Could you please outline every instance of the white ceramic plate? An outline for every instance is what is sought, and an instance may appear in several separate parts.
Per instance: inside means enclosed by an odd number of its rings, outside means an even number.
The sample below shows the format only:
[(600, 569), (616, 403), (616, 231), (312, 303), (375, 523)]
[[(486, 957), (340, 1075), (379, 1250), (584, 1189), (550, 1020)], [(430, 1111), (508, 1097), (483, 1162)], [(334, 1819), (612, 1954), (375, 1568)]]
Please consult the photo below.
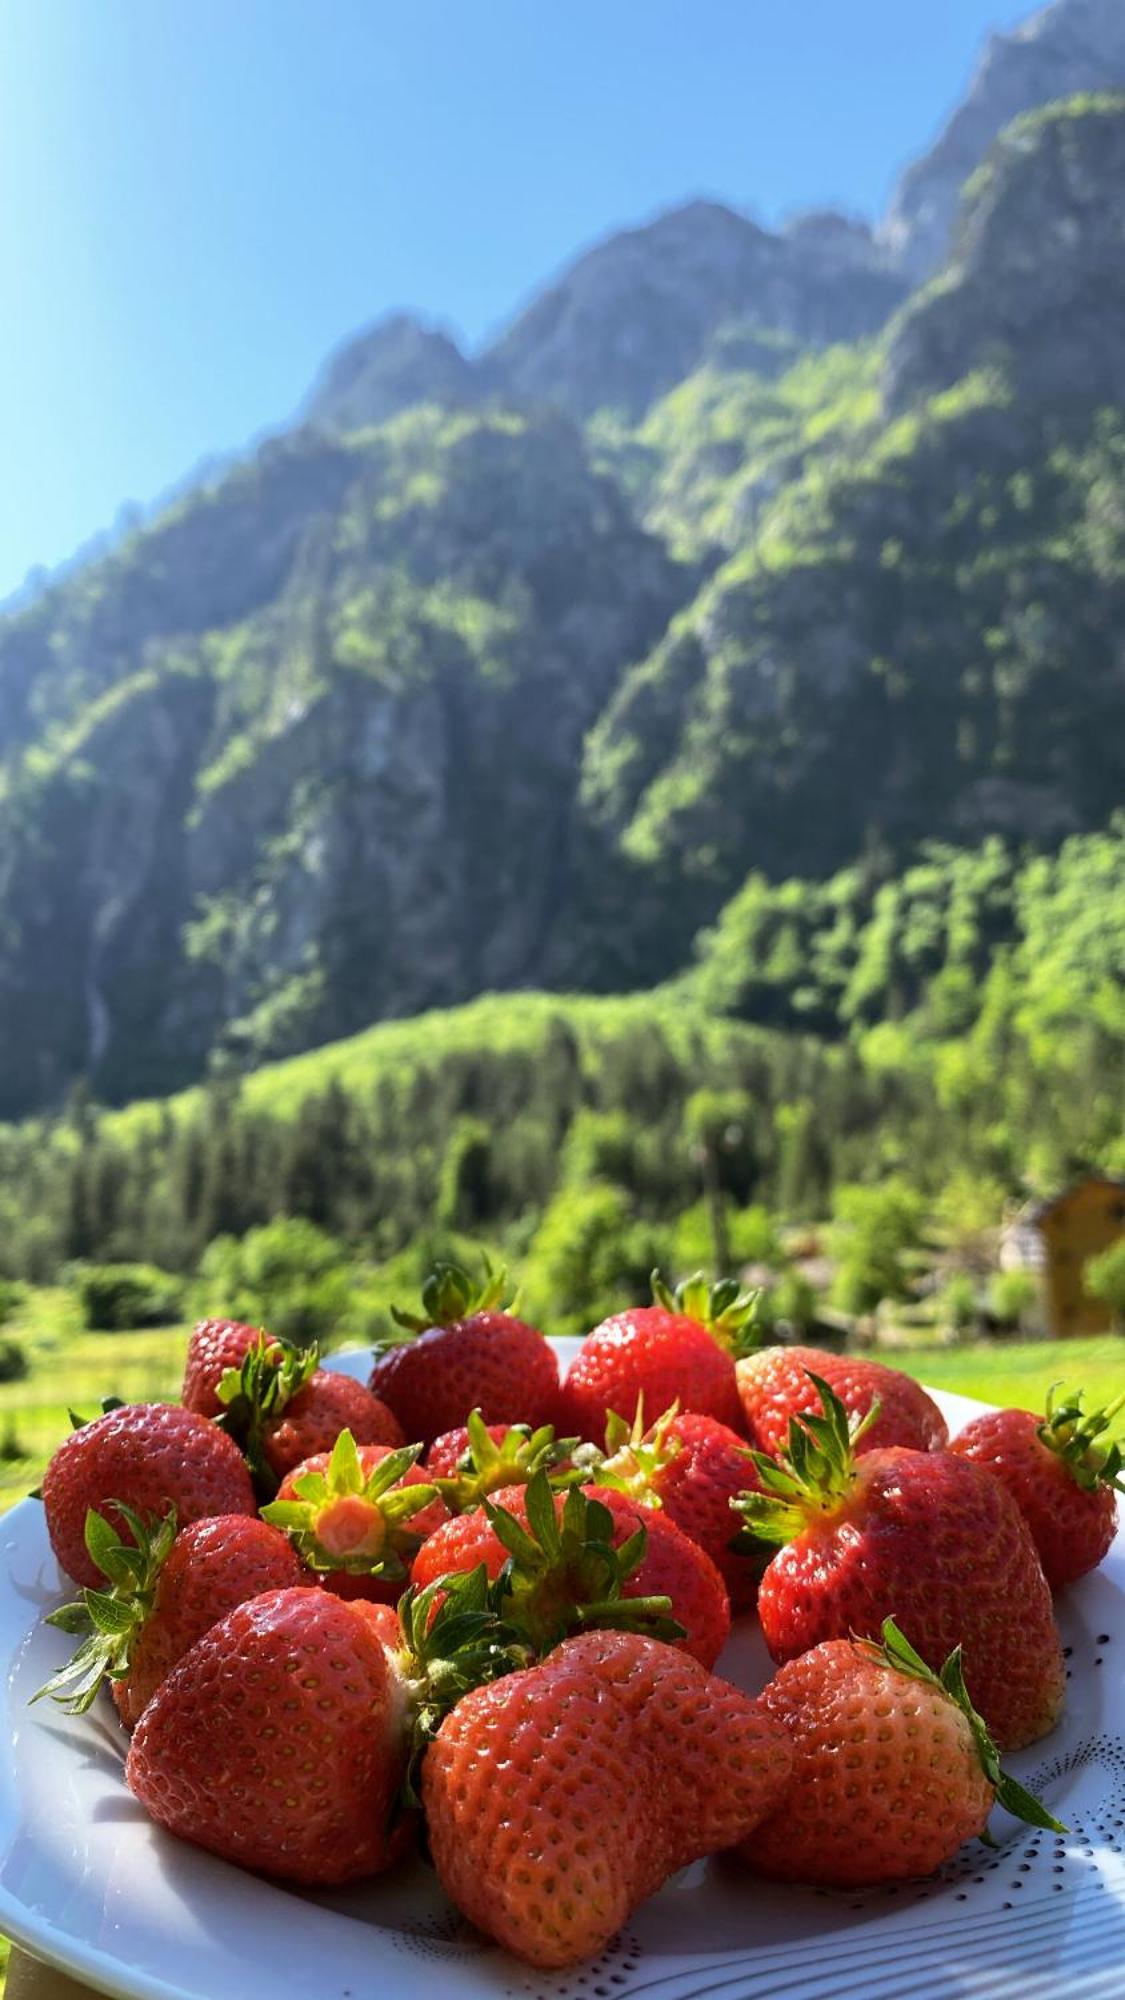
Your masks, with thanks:
[[(1121, 2000), (1125, 1972), (1125, 1534), (1102, 1571), (1075, 1587), (1059, 1608), (1072, 1677), (1066, 1720), (1049, 1739), (1009, 1761), (1016, 1774), (1035, 1785), (1072, 1831), (1060, 1839), (1001, 1820), (997, 1853), (974, 1843), (939, 1879), (898, 1890), (860, 1895), (778, 1889), (721, 1858), (686, 1870), (643, 1907), (602, 1958), (567, 1974), (536, 1974), (485, 1942), (456, 1916), (422, 1864), (344, 1892), (311, 1897), (270, 1885), (164, 1835), (148, 1821), (123, 1784), (124, 1739), (108, 1701), (79, 1722), (27, 1701), (66, 1654), (66, 1637), (43, 1624), (41, 1615), (70, 1592), (51, 1556), (38, 1503), (27, 1501), (0, 1522), (0, 1655), (5, 1669), (9, 1754), (0, 1772), (0, 1927), (33, 1952), (110, 1995), (152, 2000), (504, 2000), (621, 2000), (641, 1994), (660, 2000), (905, 2000)], [(771, 1671), (751, 1621), (743, 1621), (719, 1668), (748, 1689), (760, 1688)], [(956, 1428), (979, 1407), (956, 1397), (938, 1398)], [(340, 1358), (348, 1372), (363, 1372), (359, 1356)]]

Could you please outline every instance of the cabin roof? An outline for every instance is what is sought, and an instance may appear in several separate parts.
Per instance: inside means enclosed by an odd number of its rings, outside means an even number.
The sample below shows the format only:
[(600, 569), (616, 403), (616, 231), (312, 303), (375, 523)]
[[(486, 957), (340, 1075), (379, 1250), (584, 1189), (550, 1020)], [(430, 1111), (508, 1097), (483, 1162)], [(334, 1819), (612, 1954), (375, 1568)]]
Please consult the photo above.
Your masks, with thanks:
[(1069, 1205), (1075, 1198), (1092, 1186), (1118, 1190), (1125, 1196), (1125, 1178), (1098, 1173), (1090, 1173), (1079, 1178), (1057, 1194), (1030, 1204), (1022, 1212), (1020, 1222), (1038, 1225), (1048, 1217)]

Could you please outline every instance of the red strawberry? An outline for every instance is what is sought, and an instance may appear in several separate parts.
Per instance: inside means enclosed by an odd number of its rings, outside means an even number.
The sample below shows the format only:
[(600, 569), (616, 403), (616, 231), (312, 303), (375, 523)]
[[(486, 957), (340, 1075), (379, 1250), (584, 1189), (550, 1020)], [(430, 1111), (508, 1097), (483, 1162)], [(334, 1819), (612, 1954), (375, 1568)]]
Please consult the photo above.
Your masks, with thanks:
[(225, 1406), (218, 1393), (220, 1382), (229, 1371), (240, 1371), (246, 1355), (253, 1346), (271, 1350), (282, 1345), (262, 1329), (245, 1323), (223, 1319), (206, 1319), (196, 1324), (189, 1339), (181, 1396), (183, 1406), (209, 1417), (220, 1416)]
[(253, 1515), (214, 1516), (188, 1524), (177, 1536), (171, 1515), (153, 1532), (130, 1509), (124, 1512), (132, 1540), (124, 1544), (106, 1518), (92, 1511), (87, 1518), (87, 1548), (101, 1572), (100, 1588), (50, 1616), (48, 1623), (89, 1634), (70, 1662), (39, 1692), (51, 1694), (74, 1713), (89, 1708), (108, 1674), (113, 1698), (124, 1723), (131, 1728), (171, 1668), (205, 1631), (238, 1604), (267, 1591), (310, 1581), (285, 1536)]
[(866, 1886), (931, 1874), (966, 1841), (983, 1834), (995, 1799), (1032, 1825), (1064, 1831), (1032, 1796), (1000, 1772), (997, 1754), (983, 1723), (969, 1704), (956, 1652), (934, 1676), (889, 1618), (883, 1626), (883, 1645), (844, 1639), (825, 1642), (782, 1667), (761, 1696), (762, 1705), (786, 1730), (795, 1753), (793, 1773), (780, 1800), (737, 1850), (757, 1871), (778, 1879), (844, 1887)]
[(249, 1473), (236, 1445), (207, 1419), (174, 1405), (140, 1404), (119, 1407), (75, 1431), (53, 1455), (42, 1482), (42, 1495), (50, 1541), (60, 1565), (80, 1584), (96, 1588), (103, 1579), (85, 1544), (86, 1515), (90, 1509), (103, 1510), (122, 1502), (147, 1521), (162, 1518), (172, 1506), (179, 1526), (210, 1515), (256, 1512)]
[(756, 1295), (741, 1292), (733, 1279), (709, 1289), (702, 1277), (692, 1278), (672, 1293), (655, 1272), (652, 1280), (655, 1304), (612, 1316), (587, 1336), (567, 1376), (560, 1400), (560, 1425), (595, 1444), (602, 1440), (611, 1411), (632, 1425), (640, 1401), (649, 1412), (661, 1412), (677, 1401), (684, 1410), (714, 1417), (738, 1432), (744, 1428), (735, 1375), (734, 1353), (749, 1336)]
[(139, 1720), (125, 1770), (129, 1786), (155, 1819), (174, 1833), (243, 1866), (306, 1884), (338, 1884), (382, 1871), (404, 1851), (412, 1835), (406, 1819), (391, 1829), (392, 1808), (407, 1765), (402, 1682), (364, 1607), (349, 1605), (325, 1590), (306, 1588), (271, 1591), (239, 1606), (207, 1631), (166, 1677)]
[(436, 1438), (426, 1455), (426, 1476), (433, 1481), (450, 1512), (468, 1512), (488, 1494), (530, 1480), (538, 1470), (546, 1470), (552, 1485), (559, 1488), (578, 1482), (584, 1474), (570, 1463), (577, 1438), (557, 1439), (553, 1427), (546, 1424), (533, 1431), (526, 1424), (485, 1426), (478, 1410), (470, 1413), (467, 1425)]
[(1057, 1591), (1098, 1565), (1107, 1553), (1116, 1533), (1116, 1492), (1124, 1492), (1122, 1448), (1104, 1443), (1104, 1432), (1125, 1403), (1124, 1396), (1104, 1410), (1087, 1416), (1081, 1409), (1082, 1392), (1057, 1397), (1052, 1390), (1045, 1419), (1017, 1408), (992, 1412), (972, 1420), (954, 1440), (949, 1450), (989, 1469), (1007, 1487), (1027, 1521), (1050, 1587)]
[(318, 1366), (318, 1348), (299, 1349), (258, 1329), (227, 1321), (206, 1321), (197, 1326), (191, 1339), (184, 1384), (184, 1400), (209, 1415), (218, 1413), (218, 1419), (244, 1452), (261, 1498), (272, 1498), (285, 1472), (320, 1450), (330, 1452), (342, 1430), (349, 1429), (358, 1442), (398, 1446), (406, 1441), (392, 1412), (358, 1381)]
[(758, 1490), (759, 1482), (752, 1456), (744, 1440), (715, 1418), (677, 1410), (674, 1405), (646, 1432), (640, 1413), (630, 1431), (621, 1419), (611, 1416), (606, 1431), (606, 1457), (597, 1464), (595, 1476), (599, 1486), (622, 1491), (641, 1506), (655, 1505), (706, 1552), (724, 1579), (733, 1611), (751, 1608), (758, 1589), (753, 1564), (731, 1547), (737, 1523), (731, 1509), (734, 1498), (748, 1490)]
[(497, 1306), (505, 1285), (505, 1274), (487, 1269), (483, 1285), (475, 1287), (467, 1274), (454, 1265), (439, 1264), (422, 1290), (423, 1313), (416, 1316), (394, 1309), (395, 1322), (413, 1337), (391, 1347), (378, 1360), (370, 1378), (370, 1389), (392, 1409), (407, 1436), (428, 1444), (443, 1433), (464, 1425), (471, 1410), (478, 1410), (485, 1425), (525, 1423), (536, 1426), (553, 1421), (558, 1391), (558, 1361), (540, 1332)]
[(999, 1745), (1018, 1749), (1047, 1732), (1059, 1718), (1064, 1694), (1064, 1667), (1048, 1589), (1029, 1531), (1013, 1499), (990, 1473), (952, 1454), (893, 1448), (854, 1456), (845, 1409), (826, 1384), (821, 1384), (824, 1415), (793, 1420), (787, 1464), (757, 1455), (763, 1493), (745, 1495), (735, 1504), (758, 1538), (783, 1544), (764, 1571), (757, 1609), (768, 1648), (776, 1661), (791, 1660), (827, 1639), (877, 1636), (885, 1618), (891, 1617), (934, 1670), (961, 1644), (969, 1693)]
[(327, 1587), (344, 1596), (369, 1596), (380, 1602), (395, 1602), (406, 1586), (409, 1563), (422, 1544), (448, 1517), (446, 1508), (416, 1462), (421, 1447), (357, 1446), (349, 1431), (343, 1431), (330, 1453), (318, 1453), (286, 1475), (275, 1501), (263, 1508), (263, 1519), (290, 1536), (303, 1561)]
[[(511, 1561), (519, 1603), (504, 1613), (530, 1633), (538, 1651), (597, 1618), (585, 1616), (583, 1609), (613, 1595), (606, 1559), (612, 1549), (636, 1558), (616, 1585), (616, 1594), (626, 1601), (668, 1598), (671, 1616), (683, 1629), (682, 1646), (706, 1667), (713, 1665), (730, 1633), (730, 1606), (721, 1575), (704, 1551), (658, 1511), (640, 1507), (622, 1493), (595, 1488), (552, 1494), (543, 1472), (528, 1486), (500, 1490), (481, 1510), (455, 1518), (430, 1537), (413, 1561), (411, 1582), (423, 1588), (447, 1574), (471, 1570), (482, 1563), (493, 1580)], [(635, 1543), (639, 1530), (646, 1536), (642, 1547)], [(590, 1558), (590, 1542), (602, 1552)]]
[(763, 1715), (760, 1706), (674, 1649), (632, 1634), (600, 1631), (565, 1641), (544, 1663), (466, 1695), (442, 1724), (423, 1765), (422, 1790), (433, 1857), (442, 1886), (465, 1915), (509, 1950), (541, 1968), (568, 1966), (600, 1951), (634, 1908), (687, 1862), (744, 1838), (785, 1786), (792, 1758), (783, 1730)]
[(736, 1373), (745, 1426), (754, 1447), (775, 1456), (785, 1450), (791, 1418), (807, 1411), (818, 1412), (820, 1405), (813, 1374), (828, 1383), (850, 1416), (862, 1417), (878, 1397), (880, 1407), (877, 1419), (863, 1435), (863, 1452), (897, 1445), (920, 1450), (939, 1450), (947, 1443), (948, 1429), (940, 1411), (928, 1393), (908, 1375), (874, 1360), (804, 1347), (769, 1347), (739, 1360)]

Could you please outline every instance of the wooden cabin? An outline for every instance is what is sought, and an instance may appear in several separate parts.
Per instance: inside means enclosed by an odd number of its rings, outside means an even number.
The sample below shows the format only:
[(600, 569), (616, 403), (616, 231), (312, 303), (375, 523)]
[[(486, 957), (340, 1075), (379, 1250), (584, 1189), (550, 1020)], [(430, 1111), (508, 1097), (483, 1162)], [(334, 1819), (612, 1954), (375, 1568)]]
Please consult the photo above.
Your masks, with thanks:
[(1112, 1330), (1111, 1307), (1087, 1294), (1083, 1282), (1084, 1263), (1125, 1235), (1125, 1180), (1091, 1173), (1052, 1198), (1027, 1206), (1006, 1233), (1001, 1250), (1002, 1267), (1034, 1269), (1042, 1281), (1045, 1330), (1053, 1336), (1090, 1335)]

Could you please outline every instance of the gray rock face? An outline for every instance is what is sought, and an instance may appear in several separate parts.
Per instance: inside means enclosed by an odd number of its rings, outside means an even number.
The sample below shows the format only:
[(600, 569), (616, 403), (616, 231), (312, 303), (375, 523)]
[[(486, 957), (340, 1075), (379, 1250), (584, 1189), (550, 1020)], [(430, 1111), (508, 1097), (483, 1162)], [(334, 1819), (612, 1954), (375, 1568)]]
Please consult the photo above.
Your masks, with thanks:
[(408, 407), (429, 403), (444, 407), (467, 407), (480, 399), (482, 378), (448, 335), (403, 312), (386, 317), (352, 339), (332, 357), (302, 411), (304, 421), (320, 430), (341, 433), (381, 424)]
[(1004, 127), (1019, 114), (1074, 93), (1125, 86), (1125, 7), (1120, 0), (1056, 0), (1008, 35), (994, 35), (987, 43), (967, 94), (931, 149), (902, 174), (880, 232), (881, 243), (912, 282), (924, 280), (940, 267), (948, 253), (962, 187)]
[(858, 338), (880, 327), (903, 295), (904, 285), (865, 230), (835, 217), (809, 218), (777, 236), (718, 203), (697, 201), (661, 214), (645, 226), (616, 234), (583, 255), (521, 315), (486, 357), (509, 395), (521, 400), (551, 404), (581, 418), (608, 405), (634, 418), (698, 364), (713, 337), (728, 323), (771, 329), (813, 345)]
[(918, 394), (943, 389), (978, 367), (999, 364), (1026, 405), (1125, 401), (1125, 94), (1068, 100), (1020, 120), (1003, 135), (986, 164), (970, 184), (953, 261), (941, 278), (909, 302), (892, 334), (884, 377), (889, 404), (899, 408)]

